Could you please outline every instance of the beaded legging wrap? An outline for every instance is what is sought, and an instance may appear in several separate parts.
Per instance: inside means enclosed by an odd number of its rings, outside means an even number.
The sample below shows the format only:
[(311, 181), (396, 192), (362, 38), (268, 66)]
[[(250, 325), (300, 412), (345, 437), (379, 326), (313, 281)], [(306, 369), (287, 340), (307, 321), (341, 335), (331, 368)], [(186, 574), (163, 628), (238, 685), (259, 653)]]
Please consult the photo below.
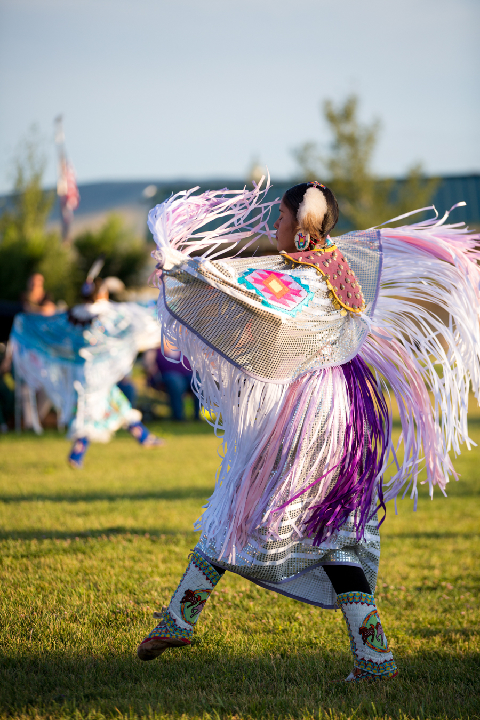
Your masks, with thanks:
[(145, 642), (152, 638), (178, 639), (186, 644), (190, 644), (198, 618), (206, 603), (211, 593), (222, 577), (222, 573), (217, 572), (214, 567), (194, 551), (190, 556), (190, 561), (184, 574), (167, 608), (163, 610), (160, 623), (154, 628), (144, 641)]
[(397, 673), (397, 668), (386, 637), (382, 627), (373, 595), (360, 592), (349, 592), (338, 595), (338, 600), (346, 622), (349, 634), (351, 648), (354, 659), (355, 669), (365, 674), (385, 678), (394, 677)]

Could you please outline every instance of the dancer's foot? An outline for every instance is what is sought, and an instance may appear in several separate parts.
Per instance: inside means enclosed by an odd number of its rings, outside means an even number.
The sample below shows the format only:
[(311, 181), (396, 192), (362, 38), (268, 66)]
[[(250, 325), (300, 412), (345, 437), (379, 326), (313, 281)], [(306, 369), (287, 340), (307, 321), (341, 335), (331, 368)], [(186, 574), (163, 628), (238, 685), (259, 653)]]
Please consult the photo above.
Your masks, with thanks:
[(130, 433), (139, 443), (143, 447), (149, 448), (154, 447), (159, 447), (165, 444), (165, 441), (161, 438), (159, 438), (149, 431), (143, 423), (139, 422), (134, 422), (127, 428)]
[(360, 682), (364, 681), (371, 682), (383, 680), (390, 680), (396, 678), (398, 675), (398, 670), (386, 674), (376, 675), (363, 670), (359, 668), (354, 668), (354, 669), (345, 680), (345, 682)]
[(213, 566), (195, 550), (191, 553), (189, 563), (176, 591), (173, 595), (168, 607), (163, 607), (161, 612), (155, 612), (153, 616), (161, 621), (139, 645), (137, 651), (138, 657), (145, 661), (152, 660), (157, 657), (170, 647), (180, 647), (192, 644), (196, 623), (208, 599), (224, 573), (222, 569)]
[(137, 654), (140, 659), (144, 661), (153, 660), (170, 647), (179, 647), (191, 645), (191, 640), (186, 637), (182, 637), (182, 632), (180, 628), (177, 628), (175, 624), (169, 616), (165, 607), (161, 613), (154, 613), (154, 617), (161, 617), (161, 622), (152, 631), (140, 644), (137, 649)]
[(171, 638), (151, 637), (153, 638), (145, 638), (138, 647), (137, 652), (138, 657), (143, 661), (149, 661), (155, 659), (167, 649), (170, 647), (181, 647), (192, 644), (187, 640), (178, 640)]
[(67, 459), (68, 464), (73, 468), (78, 469), (83, 466), (83, 461), (85, 453), (89, 445), (89, 440), (85, 437), (81, 438), (77, 438), (72, 445), (70, 453)]
[(140, 443), (142, 447), (150, 448), (155, 447), (160, 447), (165, 444), (165, 440), (156, 436), (152, 433), (150, 433), (144, 441)]

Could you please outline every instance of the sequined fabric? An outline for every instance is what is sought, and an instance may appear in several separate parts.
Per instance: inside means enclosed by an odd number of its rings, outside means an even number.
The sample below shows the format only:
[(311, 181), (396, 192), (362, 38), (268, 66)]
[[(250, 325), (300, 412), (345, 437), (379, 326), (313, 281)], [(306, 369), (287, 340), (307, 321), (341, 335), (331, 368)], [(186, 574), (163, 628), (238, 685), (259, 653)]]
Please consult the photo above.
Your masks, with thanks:
[(312, 604), (328, 608), (338, 607), (334, 590), (320, 564), (343, 564), (361, 566), (364, 572), (371, 588), (375, 588), (377, 580), (380, 551), (380, 539), (376, 516), (367, 524), (365, 535), (360, 542), (356, 540), (353, 522), (348, 520), (341, 529), (328, 543), (315, 547), (310, 539), (294, 540), (291, 525), (283, 523), (280, 541), (269, 541), (265, 539), (265, 530), (261, 530), (253, 534), (242, 552), (236, 554), (235, 563), (226, 563), (216, 559), (217, 544), (202, 535), (196, 549), (217, 565), (241, 575), (267, 588)]
[[(303, 522), (313, 504), (326, 496), (338, 480), (338, 469), (334, 471), (304, 493), (285, 508), (281, 523), (275, 528), (276, 510), (293, 495), (291, 483), (295, 482), (295, 488), (305, 487), (315, 478), (321, 477), (329, 466), (335, 465), (328, 450), (330, 442), (343, 449), (346, 407), (342, 403), (340, 386), (333, 383), (332, 371), (325, 371), (322, 382), (316, 387), (311, 379), (305, 386), (291, 419), (291, 426), (296, 429), (292, 439), (286, 446), (287, 460), (283, 463), (281, 473), (277, 472), (286, 441), (284, 435), (270, 473), (272, 479), (271, 490), (262, 513), (241, 549), (236, 548), (234, 557), (225, 557), (222, 550), (229, 527), (225, 525), (222, 531), (210, 523), (216, 497), (225, 493), (230, 485), (238, 483), (240, 479), (227, 470), (222, 483), (218, 484), (203, 517), (203, 529), (198, 548), (203, 555), (220, 566), (242, 575), (265, 587), (313, 604), (331, 608), (336, 606), (336, 597), (329, 579), (319, 564), (324, 563), (337, 563), (361, 566), (372, 589), (376, 586), (380, 549), (380, 538), (375, 515), (369, 522), (361, 539), (357, 541), (354, 523), (354, 516), (350, 516), (340, 529), (319, 546), (314, 546), (311, 538), (306, 537)], [(262, 452), (267, 456), (271, 444), (266, 443)], [(301, 402), (308, 396), (308, 403)]]
[[(257, 527), (250, 535), (243, 549), (235, 554), (234, 562), (226, 562), (218, 559), (227, 529), (222, 533), (202, 534), (197, 549), (213, 562), (225, 568), (244, 576), (265, 587), (309, 603), (329, 608), (337, 607), (335, 592), (326, 574), (319, 565), (335, 563), (362, 566), (372, 590), (376, 584), (380, 551), (380, 538), (375, 514), (367, 524), (362, 540), (357, 540), (353, 515), (349, 516), (347, 522), (323, 544), (314, 547), (312, 539), (305, 537), (299, 518), (304, 516), (318, 491), (317, 485), (290, 504), (278, 529), (276, 539), (271, 537), (271, 522), (275, 515), (271, 512), (284, 502), (289, 492), (288, 486), (283, 486), (281, 476), (269, 501), (263, 526)], [(322, 429), (314, 436), (308, 437), (301, 449), (295, 441), (289, 449), (289, 460), (282, 475), (286, 476), (297, 455), (301, 451), (303, 460), (300, 480), (307, 478), (314, 468), (317, 477), (325, 470), (323, 464), (318, 465), (325, 443), (330, 414), (323, 402), (332, 392), (332, 388), (325, 384), (322, 397), (317, 402), (316, 415)], [(335, 472), (325, 481), (323, 493), (327, 494), (337, 480), (339, 474)], [(297, 438), (307, 417), (297, 417), (294, 421), (298, 427)], [(341, 412), (338, 401), (334, 412)], [(343, 440), (343, 434), (336, 439), (340, 444)], [(275, 465), (270, 473), (274, 476), (276, 469)], [(278, 487), (283, 487), (283, 492), (278, 491)], [(221, 486), (215, 492), (222, 492)]]
[[(313, 268), (295, 265), (278, 254), (260, 258), (247, 258), (208, 262), (190, 260), (186, 266), (177, 266), (164, 274), (163, 285), (165, 306), (173, 316), (234, 365), (250, 376), (277, 383), (290, 382), (304, 372), (345, 363), (357, 354), (368, 333), (368, 325), (359, 317), (334, 306), (326, 278)], [(381, 252), (378, 232), (350, 234), (335, 240), (362, 288), (366, 304), (365, 314), (370, 315), (374, 309), (381, 265)], [(246, 274), (252, 270), (264, 270), (277, 274), (277, 281), (270, 284), (271, 293), (259, 291), (260, 283), (246, 282)], [(295, 305), (293, 291), (289, 296), (290, 304), (282, 308), (282, 299), (289, 290), (285, 275), (302, 287), (311, 298), (303, 296), (301, 311)]]

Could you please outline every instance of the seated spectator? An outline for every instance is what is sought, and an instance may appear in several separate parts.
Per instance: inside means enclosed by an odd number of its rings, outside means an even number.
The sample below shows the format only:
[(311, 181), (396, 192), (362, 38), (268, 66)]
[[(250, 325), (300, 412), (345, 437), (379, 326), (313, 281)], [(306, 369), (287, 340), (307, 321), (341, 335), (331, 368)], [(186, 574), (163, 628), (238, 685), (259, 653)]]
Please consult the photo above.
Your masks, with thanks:
[(6, 381), (4, 376), (11, 371), (11, 357), (7, 353), (7, 349), (4, 343), (0, 343), (0, 430), (1, 434), (8, 432), (9, 426), (13, 423), (14, 413), (14, 394), (12, 389)]
[[(49, 294), (44, 290), (44, 276), (40, 273), (34, 273), (27, 279), (27, 290), (20, 296), (23, 312), (31, 314), (38, 314), (46, 316), (54, 315), (57, 309)], [(36, 409), (32, 409), (32, 399), (26, 387), (22, 387), (21, 395), (22, 399), (22, 413), (25, 429), (35, 429), (37, 432), (41, 432), (41, 427), (37, 427), (36, 416), (38, 416), (38, 422), (42, 422), (52, 408), (52, 404), (45, 392), (41, 390), (36, 391)]]
[[(192, 372), (187, 360), (184, 360), (185, 365), (179, 362), (180, 352), (171, 346), (168, 341), (164, 340), (163, 354), (161, 348), (147, 351), (144, 360), (148, 378), (148, 385), (158, 390), (164, 390), (168, 393), (172, 419), (176, 421), (185, 421), (184, 395), (191, 387)], [(195, 420), (199, 420), (199, 399), (194, 395), (194, 414)]]

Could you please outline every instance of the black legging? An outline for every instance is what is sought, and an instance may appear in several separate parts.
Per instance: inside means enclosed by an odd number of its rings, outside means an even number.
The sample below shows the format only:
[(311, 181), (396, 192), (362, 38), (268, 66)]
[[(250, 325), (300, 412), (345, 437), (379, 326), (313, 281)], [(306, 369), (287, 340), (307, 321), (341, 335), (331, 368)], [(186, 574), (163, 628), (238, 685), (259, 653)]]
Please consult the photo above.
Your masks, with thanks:
[[(371, 594), (371, 588), (361, 567), (341, 564), (343, 565), (322, 565), (323, 569), (330, 580), (337, 595), (347, 592), (356, 591)], [(212, 563), (213, 568), (221, 575), (224, 575), (225, 569)]]
[(337, 595), (342, 593), (356, 591), (371, 594), (371, 589), (362, 568), (357, 566), (343, 565), (322, 565), (323, 569), (330, 580)]

